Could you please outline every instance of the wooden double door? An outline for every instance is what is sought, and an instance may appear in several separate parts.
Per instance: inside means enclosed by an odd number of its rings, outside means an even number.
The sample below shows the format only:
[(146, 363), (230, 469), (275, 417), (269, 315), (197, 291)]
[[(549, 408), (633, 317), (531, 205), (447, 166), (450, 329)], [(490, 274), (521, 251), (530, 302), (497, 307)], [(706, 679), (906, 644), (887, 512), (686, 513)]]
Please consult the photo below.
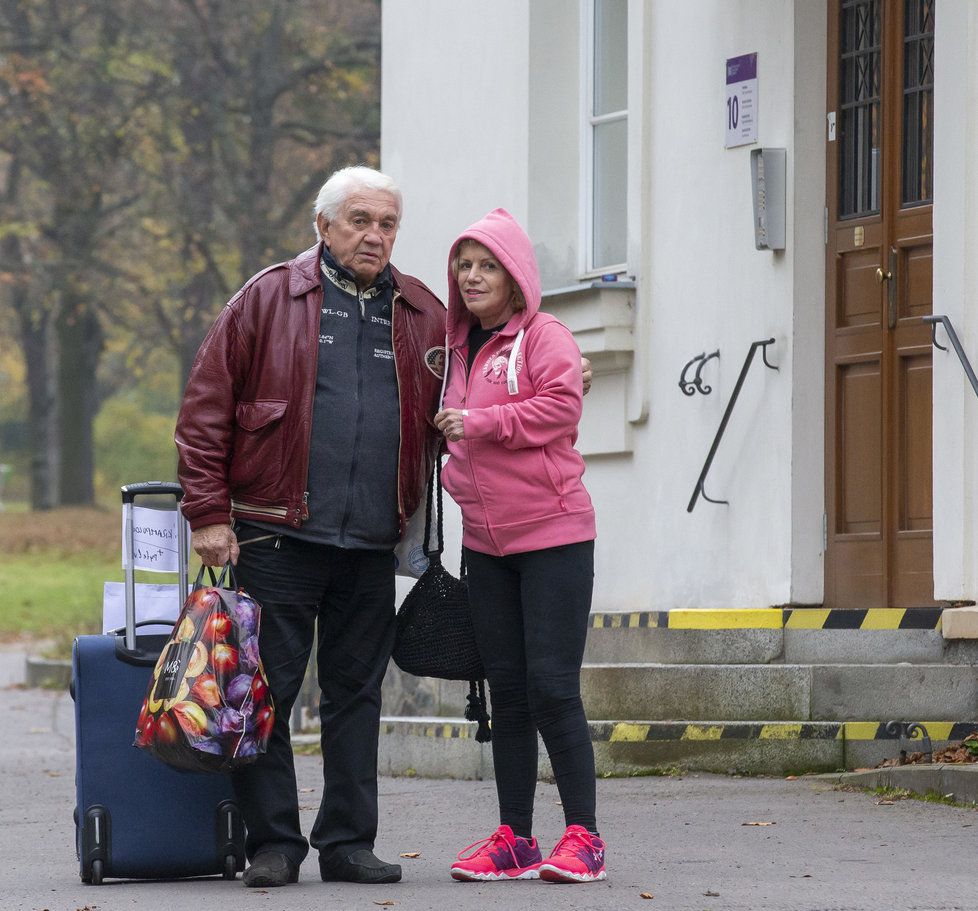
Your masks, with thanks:
[(920, 318), (932, 312), (932, 257), (934, 24), (936, 0), (829, 0), (826, 240), (826, 435), (825, 606), (847, 608), (909, 607), (933, 605), (932, 510), (932, 367), (930, 329)]

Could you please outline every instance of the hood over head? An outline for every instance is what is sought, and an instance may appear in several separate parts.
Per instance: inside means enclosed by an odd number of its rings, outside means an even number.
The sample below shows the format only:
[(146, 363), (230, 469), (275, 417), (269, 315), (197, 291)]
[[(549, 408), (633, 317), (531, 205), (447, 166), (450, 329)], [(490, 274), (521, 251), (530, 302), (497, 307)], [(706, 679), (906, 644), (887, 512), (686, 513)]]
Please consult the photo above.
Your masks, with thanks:
[(462, 299), (452, 265), (461, 242), (465, 240), (473, 240), (488, 248), (518, 285), (526, 302), (526, 309), (514, 314), (500, 334), (515, 335), (539, 311), (541, 302), (541, 284), (538, 266), (530, 239), (520, 225), (505, 209), (497, 208), (464, 230), (453, 243), (449, 252), (448, 273), (449, 286), (447, 328), (449, 348), (464, 343), (471, 327), (478, 321), (467, 309)]

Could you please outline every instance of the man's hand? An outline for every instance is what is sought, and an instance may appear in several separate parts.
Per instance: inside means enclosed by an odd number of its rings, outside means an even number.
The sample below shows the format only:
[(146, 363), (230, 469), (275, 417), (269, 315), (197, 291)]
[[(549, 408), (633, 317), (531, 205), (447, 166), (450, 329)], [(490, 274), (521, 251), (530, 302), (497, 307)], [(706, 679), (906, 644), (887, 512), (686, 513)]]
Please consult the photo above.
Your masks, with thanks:
[(200, 556), (202, 563), (206, 566), (222, 566), (230, 559), (231, 563), (236, 565), (239, 554), (239, 546), (235, 535), (231, 527), (225, 524), (216, 524), (200, 528), (192, 532), (192, 548)]
[(435, 415), (434, 420), (436, 426), (449, 441), (456, 442), (464, 439), (463, 410), (449, 408), (441, 411)]
[(581, 360), (582, 368), (583, 390), (583, 394), (587, 395), (591, 387), (593, 376), (592, 366), (590, 360), (587, 358), (582, 356)]

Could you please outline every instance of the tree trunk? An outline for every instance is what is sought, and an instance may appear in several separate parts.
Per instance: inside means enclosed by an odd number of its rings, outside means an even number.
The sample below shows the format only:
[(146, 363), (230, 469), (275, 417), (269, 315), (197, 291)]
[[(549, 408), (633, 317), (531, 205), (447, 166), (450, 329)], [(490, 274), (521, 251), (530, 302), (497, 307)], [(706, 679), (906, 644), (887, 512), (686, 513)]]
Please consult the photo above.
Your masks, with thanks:
[(60, 354), (58, 385), (60, 400), (59, 420), (61, 449), (60, 472), (60, 502), (64, 505), (92, 505), (94, 501), (94, 452), (93, 423), (99, 404), (96, 380), (96, 371), (104, 344), (104, 334), (98, 317), (91, 308), (66, 290), (57, 324), (57, 331)]
[(32, 510), (48, 510), (59, 504), (60, 499), (59, 480), (58, 410), (55, 384), (56, 378), (53, 365), (57, 363), (50, 313), (41, 313), (38, 325), (34, 326), (27, 311), (21, 311), (21, 337), (27, 370), (27, 382), (29, 399), (28, 440), (30, 459), (30, 501)]

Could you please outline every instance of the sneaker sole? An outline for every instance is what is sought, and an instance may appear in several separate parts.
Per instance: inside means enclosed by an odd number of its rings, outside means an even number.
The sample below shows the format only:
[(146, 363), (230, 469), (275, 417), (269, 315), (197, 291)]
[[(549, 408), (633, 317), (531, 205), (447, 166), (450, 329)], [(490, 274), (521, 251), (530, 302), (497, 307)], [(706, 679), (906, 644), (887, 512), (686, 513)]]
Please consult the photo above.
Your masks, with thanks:
[(482, 881), (480, 882), (511, 880), (527, 880), (541, 878), (537, 868), (523, 870), (518, 873), (512, 874), (504, 871), (495, 873), (478, 873), (455, 868), (450, 871), (452, 878), (458, 881)]
[(539, 878), (545, 881), (555, 883), (585, 883), (601, 881), (606, 879), (606, 871), (603, 869), (596, 873), (587, 873), (577, 874), (545, 864), (539, 868)]

